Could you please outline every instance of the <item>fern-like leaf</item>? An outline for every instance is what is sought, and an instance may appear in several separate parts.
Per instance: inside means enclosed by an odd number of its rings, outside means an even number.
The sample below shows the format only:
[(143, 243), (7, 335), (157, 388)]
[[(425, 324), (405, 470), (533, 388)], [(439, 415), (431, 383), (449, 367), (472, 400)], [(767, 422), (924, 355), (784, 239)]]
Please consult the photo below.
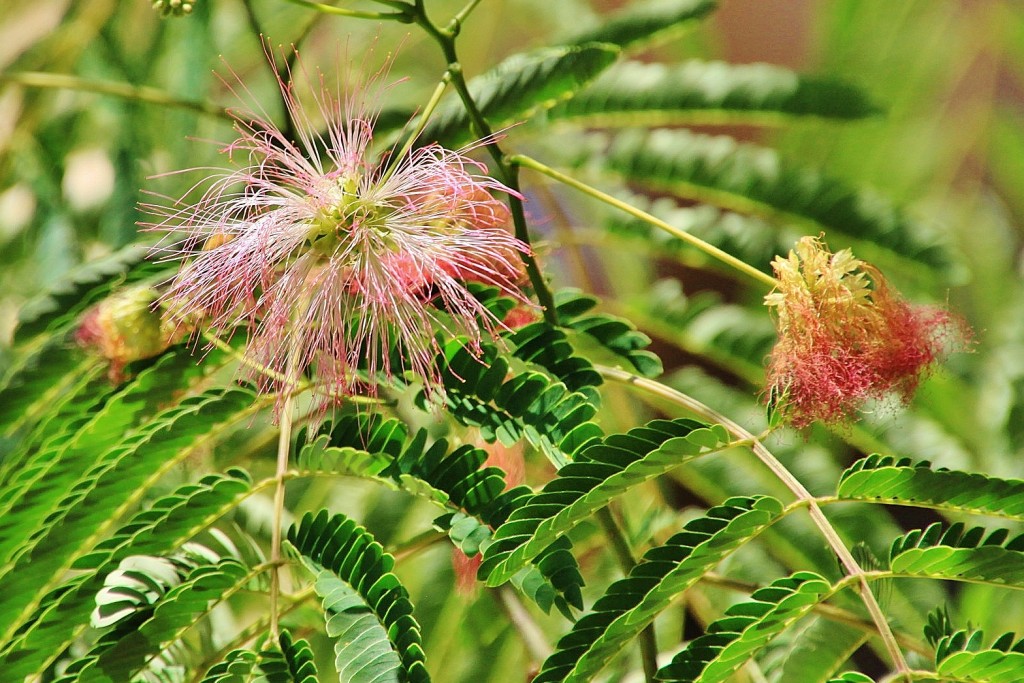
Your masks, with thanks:
[(612, 657), (634, 638), (677, 597), (734, 550), (755, 536), (781, 516), (783, 509), (780, 501), (769, 497), (750, 498), (733, 498), (708, 510), (705, 515), (689, 522), (663, 545), (650, 549), (627, 577), (612, 584), (601, 599), (595, 603), (592, 612), (582, 617), (558, 643), (558, 648), (546, 661), (536, 679), (536, 683), (551, 683), (557, 681), (590, 681)]
[(651, 344), (651, 339), (627, 320), (606, 314), (589, 312), (598, 304), (598, 299), (583, 294), (577, 290), (567, 289), (556, 293), (555, 299), (557, 312), (562, 325), (592, 340), (608, 351), (625, 360), (639, 373), (646, 377), (654, 377), (660, 375), (663, 369), (660, 359), (645, 348)]
[(600, 428), (590, 420), (597, 411), (590, 397), (584, 393), (571, 391), (562, 383), (541, 372), (527, 371), (508, 375), (511, 368), (509, 361), (491, 345), (484, 345), (479, 354), (467, 348), (462, 340), (453, 340), (444, 346), (439, 362), (445, 389), (446, 406), (452, 416), (467, 426), (478, 427), (484, 440), (493, 441), (497, 439), (508, 445), (525, 438), (548, 455), (553, 462), (564, 462), (584, 446), (602, 435)]
[(69, 495), (84, 473), (103, 460), (100, 456), (113, 446), (161, 405), (167, 403), (201, 373), (200, 367), (184, 348), (178, 348), (161, 359), (120, 390), (98, 410), (90, 416), (68, 424), (65, 432), (52, 438), (26, 461), (0, 494), (0, 562), (7, 562), (12, 554), (39, 525), (41, 520), (58, 505), (62, 498)]
[[(616, 60), (619, 50), (612, 45), (598, 44), (583, 44), (569, 47), (549, 48), (512, 56), (488, 72), (470, 80), (468, 87), (479, 109), (492, 128), (500, 129), (530, 118), (538, 112), (547, 110), (562, 101), (570, 98)], [(473, 140), (475, 136), (470, 125), (470, 119), (461, 101), (453, 97), (444, 101), (436, 110), (420, 136), (421, 140), (429, 142), (435, 141), (450, 147), (457, 147)]]
[(841, 477), (837, 491), (838, 496), (849, 499), (874, 501), (899, 505), (910, 505), (999, 516), (1024, 521), (1024, 480), (995, 478), (982, 474), (956, 471), (943, 468), (935, 469), (927, 462), (913, 462), (909, 459), (875, 454), (858, 461), (845, 471)]
[(144, 261), (150, 248), (135, 243), (104, 257), (91, 261), (75, 269), (43, 295), (27, 303), (20, 311), (13, 344), (21, 349), (43, 334), (51, 334), (64, 330), (87, 308), (111, 292), (115, 287), (136, 282), (153, 276), (155, 272), (168, 266)]
[(943, 637), (936, 645), (936, 672), (943, 681), (954, 680), (958, 682), (983, 683), (1019, 683), (1024, 667), (1024, 638), (1017, 639), (1015, 632), (1006, 633), (999, 637), (987, 648), (982, 645), (984, 634), (980, 631), (960, 630)]
[[(73, 568), (88, 571), (67, 581), (39, 600), (39, 606), (13, 640), (3, 645), (0, 669), (13, 677), (24, 676), (36, 671), (67, 647), (77, 628), (88, 620), (105, 578), (122, 559), (132, 554), (162, 555), (179, 547), (233, 508), (251, 492), (251, 479), (243, 470), (230, 470), (226, 475), (208, 475), (196, 483), (183, 485), (169, 495), (155, 501), (151, 507), (136, 514), (107, 540), (80, 558)], [(73, 549), (66, 554), (72, 556), (81, 555), (81, 550)]]
[(680, 419), (675, 421), (656, 420), (622, 435), (613, 435), (582, 450), (573, 462), (560, 469), (557, 477), (510, 515), (508, 520), (495, 531), (494, 542), (487, 548), (480, 572), (491, 586), (500, 585), (509, 579), (544, 548), (625, 491), (670, 470), (689, 459), (725, 447), (729, 442), (728, 433), (720, 426), (709, 427), (693, 420)]
[(103, 683), (107, 681), (128, 680), (139, 671), (161, 651), (166, 643), (175, 641), (214, 605), (226, 599), (239, 590), (246, 587), (255, 578), (256, 573), (233, 559), (224, 559), (214, 565), (197, 567), (178, 585), (169, 591), (153, 606), (151, 615), (139, 625), (116, 639), (107, 639), (86, 664), (72, 672), (79, 683)]
[[(499, 526), (530, 493), (526, 486), (505, 490), (504, 472), (494, 467), (483, 467), (488, 454), (481, 449), (466, 445), (453, 449), (442, 439), (427, 445), (427, 433), (423, 429), (410, 438), (405, 425), (396, 420), (363, 419), (349, 416), (324, 427), (318, 437), (301, 448), (297, 460), (299, 469), (339, 472), (374, 480), (427, 498), (444, 509), (446, 514), (435, 520), (435, 525), (448, 530), (451, 538), (467, 555), (475, 555), (491, 537), (491, 528)], [(529, 578), (524, 576), (519, 586), (547, 612), (554, 605), (568, 615), (571, 608), (582, 609), (581, 587), (584, 582), (566, 541), (546, 549), (537, 560)]]
[(687, 28), (694, 23), (710, 14), (715, 8), (717, 4), (716, 0), (647, 0), (644, 2), (634, 3), (620, 12), (608, 17), (603, 17), (600, 25), (574, 36), (570, 42), (577, 45), (593, 42), (611, 43), (626, 48), (637, 47), (663, 39), (668, 34)]
[[(412, 615), (413, 609), (406, 590), (392, 571), (394, 561), (364, 528), (342, 515), (329, 516), (325, 510), (316, 515), (307, 514), (288, 530), (287, 539), (301, 555), (327, 571), (318, 578), (317, 587), (328, 613), (328, 633), (334, 639), (339, 671), (347, 673), (350, 681), (429, 681), (418, 626)], [(363, 615), (373, 621), (366, 624)], [(392, 661), (388, 653), (396, 655)]]
[(287, 663), (289, 672), (293, 683), (318, 683), (318, 676), (313, 653), (308, 642), (304, 639), (294, 640), (289, 632), (285, 630), (280, 634), (279, 644)]
[(713, 683), (725, 681), (751, 657), (784, 629), (806, 614), (833, 591), (833, 586), (821, 576), (811, 572), (797, 572), (754, 592), (750, 601), (739, 603), (727, 609), (724, 617), (709, 625), (705, 634), (692, 641), (665, 666), (658, 671), (657, 679), (661, 681), (683, 683)]
[(916, 530), (896, 539), (890, 548), (890, 571), (897, 576), (918, 576), (989, 583), (1024, 589), (1024, 533), (1008, 541), (1009, 532), (1006, 528), (990, 531), (982, 527), (966, 528), (961, 522), (946, 527), (936, 522), (923, 531)]
[(879, 197), (851, 189), (841, 182), (805, 168), (787, 165), (773, 150), (736, 142), (731, 137), (699, 135), (682, 130), (658, 130), (648, 133), (623, 133), (617, 137), (604, 162), (607, 167), (631, 180), (707, 201), (725, 208), (791, 221), (813, 231), (826, 230), (830, 235), (840, 233), (851, 239), (868, 241), (892, 257), (901, 258), (935, 269), (946, 270), (951, 267), (951, 257), (934, 237), (926, 237), (922, 228)]
[(857, 119), (879, 111), (857, 87), (832, 79), (801, 76), (787, 69), (767, 64), (732, 65), (724, 62), (707, 62), (695, 60), (677, 65), (635, 62), (621, 63), (609, 69), (573, 99), (554, 108), (549, 115), (553, 118), (571, 119), (587, 125), (645, 125), (650, 126), (762, 121), (773, 122), (795, 116), (812, 116), (842, 119)]

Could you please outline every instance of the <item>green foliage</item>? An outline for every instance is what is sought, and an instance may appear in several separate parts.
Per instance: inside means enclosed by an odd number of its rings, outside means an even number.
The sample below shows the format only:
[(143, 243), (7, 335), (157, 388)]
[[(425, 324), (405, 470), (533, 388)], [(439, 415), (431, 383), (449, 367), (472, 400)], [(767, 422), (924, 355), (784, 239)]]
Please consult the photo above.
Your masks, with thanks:
[[(783, 23), (802, 46), (805, 17), (742, 10), (708, 23), (713, 0), (642, 0), (624, 3), (510, 1), (506, 3), (380, 1), (367, 3), (192, 3), (172, 21), (128, 3), (45, 3), (36, 9), (0, 5), (0, 24), (19, 27), (0, 69), (5, 128), (0, 165), (0, 476), (0, 676), (11, 683), (370, 683), (643, 680), (867, 683), (894, 679), (876, 664), (899, 661), (880, 634), (891, 629), (913, 668), (907, 681), (1017, 683), (1024, 668), (1024, 643), (1007, 626), (1024, 608), (1024, 481), (1020, 480), (1024, 378), (1018, 218), (1024, 215), (1016, 111), (978, 97), (995, 72), (1004, 91), (1024, 64), (1012, 11), (940, 1), (893, 13), (886, 3), (818, 3), (805, 74), (765, 63), (733, 64), (736, 40)], [(460, 337), (445, 325), (461, 313), (429, 271), (392, 278), (397, 306), (423, 305), (436, 325), (425, 378), (415, 376), (400, 341), (363, 350), (394, 370), (370, 376), (362, 359), (330, 357), (326, 321), (309, 323), (317, 348), (286, 332), (280, 347), (249, 355), (254, 323), (277, 325), (273, 286), (288, 274), (313, 287), (323, 254), (292, 243), (278, 260), (275, 230), (245, 258), (277, 260), (257, 287), (241, 292), (231, 267), (215, 274), (236, 302), (233, 336), (208, 348), (202, 300), (172, 338), (187, 340), (119, 372), (80, 344), (77, 330), (90, 307), (134, 284), (164, 292), (176, 269), (136, 227), (154, 221), (150, 200), (180, 214), (169, 223), (210, 223), (185, 263), (282, 206), (323, 208), (279, 227), (298, 241), (312, 228), (334, 228), (339, 240), (366, 228), (392, 257), (390, 212), (442, 199), (465, 211), (423, 219), (439, 230), (475, 227), (478, 198), (438, 176), (425, 195), (398, 190), (368, 202), (381, 222), (330, 224), (353, 199), (348, 149), (283, 166), (232, 138), (222, 106), (232, 99), (212, 69), (265, 121), (250, 123), (268, 146), (344, 147), (371, 130), (382, 165), (370, 184), (394, 178), (391, 155), (422, 122), (416, 143), (472, 148), (462, 171), (492, 177), (511, 210), (507, 228), (531, 244), (517, 283), (536, 306), (486, 283), (463, 283), (479, 304), (481, 340)], [(856, 426), (790, 432), (763, 392), (764, 361), (777, 335), (764, 303), (774, 260), (803, 235), (821, 233), (837, 247), (850, 246), (923, 303), (947, 301), (981, 331), (975, 352), (924, 378), (920, 395), (896, 416), (874, 409)], [(236, 380), (265, 375), (295, 351), (309, 355), (309, 369), (275, 396)], [(320, 108), (339, 107), (352, 129), (311, 132), (308, 85), (322, 87)], [(351, 394), (321, 407), (319, 382), (333, 371), (352, 381)], [(841, 544), (848, 544), (885, 616), (871, 620), (856, 574)], [(265, 57), (278, 43), (295, 45), (270, 64), (300, 105), (287, 111)], [(601, 187), (546, 184), (557, 166)], [(268, 175), (235, 183), (228, 173), (250, 162)], [(430, 267), (465, 274), (426, 244)], [(1004, 518), (1009, 530), (977, 526), (974, 515)], [(349, 280), (330, 295), (341, 304), (361, 286)], [(366, 87), (408, 78), (417, 100), (400, 89)], [(940, 117), (963, 110), (973, 116), (948, 127)], [(439, 105), (420, 120), (430, 92), (439, 92)], [(493, 130), (488, 156), (475, 140)], [(737, 270), (715, 248), (750, 266)], [(303, 290), (289, 313), (302, 316)]]
[(977, 473), (959, 472), (943, 468), (933, 469), (927, 461), (914, 463), (911, 459), (876, 455), (859, 460), (843, 473), (836, 493), (844, 498), (908, 505), (919, 505), (940, 509), (998, 516), (1024, 521), (1024, 481), (1013, 479), (1002, 479)]
[[(573, 96), (602, 71), (615, 61), (618, 51), (614, 46), (595, 42), (570, 47), (545, 49), (513, 56), (490, 71), (469, 81), (468, 87), (482, 114), (494, 129), (500, 129), (532, 117)], [(451, 99), (439, 107), (427, 124), (419, 138), (424, 141), (435, 141), (449, 147), (460, 147), (480, 136), (474, 135), (470, 117), (461, 101)]]
[(480, 572), (490, 585), (500, 585), (551, 543), (632, 487), (664, 473), (691, 458), (710, 453), (728, 446), (728, 435), (722, 427), (710, 427), (692, 420), (656, 421), (621, 435), (613, 435), (582, 449), (572, 462), (561, 468), (557, 477), (547, 484), (539, 493), (525, 500), (495, 532), (493, 543), (488, 546)]
[(835, 80), (801, 76), (789, 70), (766, 64), (741, 65), (693, 60), (679, 65), (650, 64), (630, 61), (621, 63), (610, 69), (574, 98), (552, 110), (550, 117), (578, 120), (589, 125), (658, 125), (718, 123), (734, 118), (748, 123), (756, 117), (769, 121), (795, 116), (814, 116), (839, 119), (855, 119), (878, 113), (878, 109), (856, 88)]
[(947, 526), (936, 523), (923, 530), (914, 530), (895, 540), (890, 550), (890, 569), (895, 575), (922, 576), (968, 581), (986, 582), (1024, 588), (1024, 534), (1010, 539), (1009, 529), (988, 530), (983, 527), (967, 528), (962, 522)]
[(706, 634), (692, 641), (667, 665), (659, 670), (658, 679), (663, 681), (708, 683), (725, 680), (761, 648), (788, 626), (806, 614), (833, 590), (832, 585), (819, 575), (809, 572), (799, 572), (791, 576), (776, 580), (766, 587), (751, 593), (751, 601), (739, 603), (727, 609), (723, 618), (709, 625)]
[(317, 581), (317, 591), (323, 600), (328, 636), (334, 639), (339, 673), (353, 681), (388, 680), (417, 682), (430, 680), (425, 665), (418, 625), (412, 615), (413, 609), (406, 590), (392, 571), (395, 559), (386, 553), (366, 530), (342, 515), (331, 516), (324, 510), (317, 515), (306, 514), (299, 524), (288, 529), (288, 540), (307, 560), (324, 568)]
[(762, 498), (734, 498), (708, 510), (706, 515), (693, 520), (664, 544), (648, 550), (643, 559), (625, 578), (610, 585), (605, 595), (595, 603), (590, 613), (581, 618), (559, 642), (557, 650), (545, 662), (536, 681), (589, 680), (623, 647), (634, 638), (663, 610), (731, 552), (752, 538), (781, 515), (782, 509), (777, 499)]
[(903, 258), (942, 272), (951, 268), (951, 258), (947, 249), (932, 237), (925, 236), (923, 228), (878, 196), (854, 190), (840, 181), (808, 169), (787, 164), (775, 151), (748, 144), (738, 144), (730, 137), (696, 134), (681, 130), (656, 130), (652, 132), (620, 134), (612, 143), (605, 161), (607, 167), (632, 181), (673, 192), (687, 198), (704, 199), (725, 208), (803, 225), (811, 232), (825, 230), (831, 235), (839, 234), (855, 240), (868, 240), (887, 252), (889, 258)]
[(577, 45), (592, 42), (602, 42), (615, 44), (627, 48), (637, 47), (665, 37), (665, 33), (670, 33), (686, 27), (710, 14), (716, 6), (715, 0), (646, 0), (635, 4), (606, 19), (597, 27), (576, 35), (572, 42)]

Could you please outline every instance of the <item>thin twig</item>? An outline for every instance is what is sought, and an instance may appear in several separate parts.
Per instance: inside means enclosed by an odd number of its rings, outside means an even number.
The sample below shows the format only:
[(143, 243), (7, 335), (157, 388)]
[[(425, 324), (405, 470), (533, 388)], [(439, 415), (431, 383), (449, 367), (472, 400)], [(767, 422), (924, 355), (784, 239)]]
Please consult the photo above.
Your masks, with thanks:
[[(624, 533), (608, 507), (602, 507), (598, 511), (596, 516), (611, 544), (623, 573), (628, 576), (631, 571), (635, 566), (636, 562)], [(653, 621), (640, 632), (639, 639), (641, 657), (645, 678), (649, 682), (654, 682), (658, 668), (656, 636)]]
[(704, 418), (722, 425), (737, 439), (752, 439), (752, 451), (792, 493), (799, 500), (805, 502), (812, 520), (821, 532), (829, 546), (836, 554), (848, 575), (857, 578), (860, 588), (860, 595), (894, 664), (899, 675), (905, 675), (910, 669), (888, 622), (870, 587), (866, 574), (819, 507), (814, 497), (792, 473), (755, 437), (742, 426), (695, 399), (666, 385), (615, 368), (594, 366), (603, 377), (637, 387), (666, 399)]
[(771, 288), (777, 285), (775, 278), (751, 266), (743, 261), (687, 232), (679, 229), (658, 218), (608, 194), (557, 171), (542, 163), (524, 155), (514, 155), (508, 160), (513, 164), (530, 168), (612, 206), (663, 230), (712, 257)]
[(519, 634), (531, 657), (537, 662), (543, 662), (551, 654), (552, 649), (543, 633), (517, 595), (507, 584), (498, 588), (494, 592), (498, 600), (513, 626)]
[(125, 99), (163, 106), (175, 107), (231, 121), (234, 120), (226, 109), (203, 102), (178, 98), (164, 91), (151, 87), (133, 85), (121, 82), (87, 79), (69, 75), (37, 72), (11, 72), (0, 74), (0, 83), (14, 83), (28, 87), (72, 90), (113, 96)]
[(280, 423), (275, 480), (275, 491), (273, 507), (272, 538), (270, 560), (272, 567), (270, 593), (270, 633), (275, 643), (279, 637), (279, 624), (278, 605), (280, 592), (281, 548), (281, 531), (284, 505), (285, 483), (288, 468), (291, 438), (293, 398), (290, 392), (285, 398), (279, 419)]
[[(448, 28), (441, 28), (432, 22), (426, 13), (423, 0), (416, 0), (412, 10), (412, 21), (425, 30), (440, 46), (446, 63), (451, 82), (466, 110), (474, 134), (485, 141), (485, 146), (495, 163), (501, 180), (512, 192), (507, 196), (517, 239), (528, 245), (531, 243), (519, 186), (518, 167), (510, 162), (496, 141), (493, 131), (469, 91), (456, 50), (455, 39), (460, 27), (459, 14), (454, 18)], [(521, 254), (530, 282), (543, 309), (545, 320), (552, 324), (558, 323), (553, 296), (531, 251)], [(470, 2), (469, 11), (474, 6)]]

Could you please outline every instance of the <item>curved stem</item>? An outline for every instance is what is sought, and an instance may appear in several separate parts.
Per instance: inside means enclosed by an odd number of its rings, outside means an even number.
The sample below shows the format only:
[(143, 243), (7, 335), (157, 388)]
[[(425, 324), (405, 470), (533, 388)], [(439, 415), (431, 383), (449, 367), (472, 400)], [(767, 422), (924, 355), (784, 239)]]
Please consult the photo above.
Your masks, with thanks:
[[(469, 91), (457, 54), (455, 43), (462, 17), (474, 8), (474, 2), (469, 3), (452, 21), (447, 28), (440, 28), (430, 20), (426, 13), (423, 0), (417, 0), (412, 10), (412, 21), (425, 30), (440, 46), (447, 64), (447, 74), (469, 116), (473, 133), (484, 141), (484, 145), (496, 165), (501, 182), (511, 190), (508, 200), (517, 239), (530, 246), (530, 238), (521, 197), (517, 166), (508, 159), (496, 141), (494, 133)], [(556, 326), (558, 322), (553, 296), (531, 251), (521, 255), (531, 284), (543, 309), (545, 320)]]
[(82, 78), (69, 75), (37, 72), (12, 72), (0, 74), (0, 83), (13, 83), (27, 87), (61, 89), (102, 94), (157, 105), (181, 108), (230, 121), (234, 121), (226, 109), (202, 102), (182, 99), (158, 89), (146, 86), (138, 86), (120, 82), (98, 80)]
[(899, 645), (887, 620), (870, 587), (866, 574), (822, 511), (815, 498), (791, 472), (754, 436), (739, 424), (693, 398), (663, 384), (615, 368), (595, 366), (602, 377), (634, 386), (664, 398), (706, 419), (721, 424), (737, 439), (751, 439), (753, 452), (791, 492), (799, 500), (806, 503), (809, 515), (824, 537), (830, 548), (835, 552), (848, 576), (856, 578), (860, 586), (860, 595), (896, 668), (898, 675), (905, 675), (910, 670)]
[(508, 161), (513, 164), (530, 168), (627, 213), (665, 231), (708, 255), (771, 288), (775, 288), (778, 283), (774, 277), (751, 266), (745, 262), (685, 231), (681, 230), (654, 216), (595, 188), (557, 171), (542, 163), (524, 155), (513, 155)]
[(273, 511), (271, 553), (269, 561), (272, 566), (270, 592), (270, 634), (275, 643), (279, 638), (279, 622), (278, 605), (280, 593), (281, 531), (284, 503), (285, 483), (288, 467), (291, 438), (293, 401), (290, 391), (285, 399), (280, 416), (280, 429), (278, 443)]
[[(628, 576), (636, 564), (626, 536), (608, 506), (599, 509), (596, 516), (611, 544), (612, 548), (624, 575)], [(643, 668), (646, 681), (653, 682), (658, 669), (657, 656), (656, 634), (653, 621), (640, 632), (639, 641)]]
[(354, 18), (377, 20), (393, 20), (402, 23), (408, 23), (412, 20), (407, 10), (400, 10), (396, 12), (373, 12), (367, 11), (346, 9), (308, 0), (286, 0), (290, 2), (324, 13)]
[(388, 180), (397, 169), (399, 163), (407, 155), (426, 126), (431, 115), (435, 110), (442, 96), (450, 81), (450, 74), (446, 73), (438, 84), (417, 120), (415, 128), (408, 136), (401, 149), (391, 157), (391, 163), (378, 182), (382, 184)]

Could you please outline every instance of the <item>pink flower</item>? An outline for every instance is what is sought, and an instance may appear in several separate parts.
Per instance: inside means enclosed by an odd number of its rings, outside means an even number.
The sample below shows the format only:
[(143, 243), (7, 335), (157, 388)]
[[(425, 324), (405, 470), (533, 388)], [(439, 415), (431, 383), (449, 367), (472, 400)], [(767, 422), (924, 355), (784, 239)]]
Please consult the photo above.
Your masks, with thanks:
[(803, 237), (787, 258), (778, 257), (772, 264), (779, 285), (764, 301), (774, 310), (778, 341), (768, 360), (768, 395), (778, 406), (786, 420), (800, 429), (817, 420), (829, 423), (849, 422), (866, 400), (895, 394), (904, 402), (909, 401), (926, 371), (951, 350), (965, 346), (970, 334), (963, 323), (941, 308), (908, 305), (875, 268), (853, 257), (849, 249), (831, 253), (819, 238)]
[(371, 150), (376, 113), (369, 110), (379, 91), (377, 77), (334, 96), (321, 75), (312, 95), (314, 112), (301, 105), (291, 83), (279, 83), (299, 140), (294, 143), (262, 113), (234, 112), (238, 138), (223, 151), (244, 160), (240, 167), (215, 174), (197, 202), (189, 203), (188, 194), (167, 207), (148, 207), (162, 219), (148, 226), (169, 236), (159, 251), (185, 262), (161, 299), (178, 321), (203, 317), (205, 326), (227, 334), (242, 326), (250, 335), (247, 354), (259, 369), (252, 374), (262, 390), (293, 391), (300, 378), (312, 370), (321, 393), (337, 397), (375, 389), (375, 378), (411, 371), (435, 391), (440, 381), (433, 360), (439, 347), (435, 334), (466, 337), (472, 348), (502, 327), (468, 291), (467, 280), (492, 286), (525, 304), (519, 285), (523, 272), (520, 258), (529, 248), (507, 231), (508, 210), (491, 192), (515, 193), (483, 173), (487, 168), (465, 155), (474, 146), (455, 152), (431, 143), (395, 159), (374, 156)]

